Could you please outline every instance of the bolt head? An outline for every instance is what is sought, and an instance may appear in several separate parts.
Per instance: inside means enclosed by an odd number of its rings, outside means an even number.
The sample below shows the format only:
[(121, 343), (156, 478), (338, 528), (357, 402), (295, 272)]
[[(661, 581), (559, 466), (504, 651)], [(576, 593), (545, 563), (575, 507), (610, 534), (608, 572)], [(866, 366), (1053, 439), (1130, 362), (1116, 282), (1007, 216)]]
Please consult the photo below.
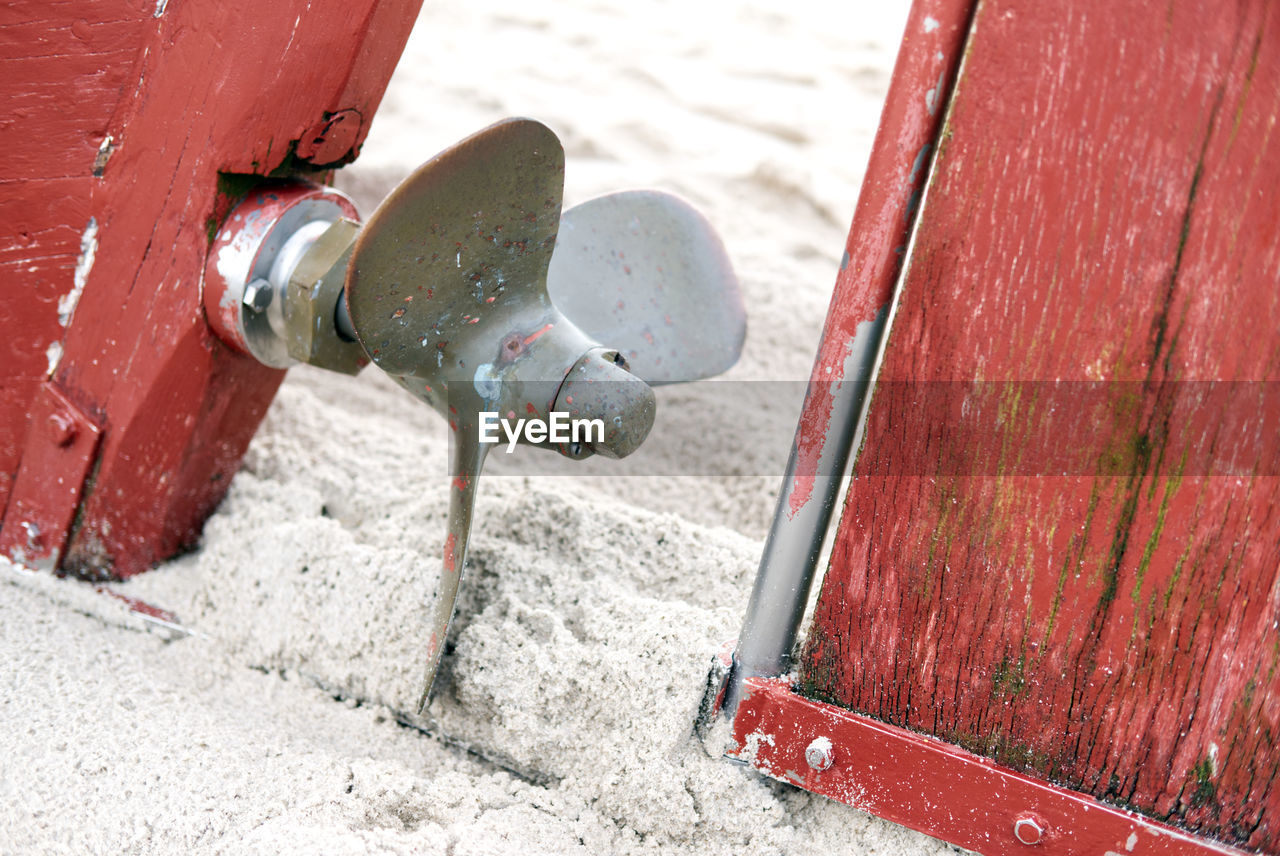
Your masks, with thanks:
[(823, 736), (814, 739), (805, 750), (806, 761), (811, 768), (817, 771), (825, 771), (831, 767), (835, 760), (833, 744), (829, 738)]
[(53, 413), (49, 419), (49, 425), (53, 441), (60, 447), (66, 447), (72, 444), (78, 435), (78, 430), (74, 420), (63, 413)]
[(36, 523), (25, 521), (20, 524), (26, 534), (26, 546), (29, 551), (36, 552), (42, 550), (44, 546), (44, 540), (40, 528)]
[(255, 313), (259, 313), (268, 308), (273, 298), (273, 289), (271, 284), (268, 280), (259, 278), (247, 283), (244, 290), (243, 299), (244, 305)]
[(1029, 815), (1022, 815), (1014, 822), (1014, 834), (1019, 842), (1029, 845), (1035, 845), (1041, 842), (1045, 832), (1044, 824), (1036, 817)]

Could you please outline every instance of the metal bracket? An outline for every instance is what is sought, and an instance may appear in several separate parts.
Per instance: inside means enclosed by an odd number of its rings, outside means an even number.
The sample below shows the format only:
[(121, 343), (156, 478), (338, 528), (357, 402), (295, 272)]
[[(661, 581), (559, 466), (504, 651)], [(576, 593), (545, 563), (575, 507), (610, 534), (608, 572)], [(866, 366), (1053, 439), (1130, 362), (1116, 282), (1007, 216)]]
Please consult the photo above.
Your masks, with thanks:
[(57, 567), (67, 544), (87, 479), (92, 468), (100, 438), (100, 428), (62, 393), (52, 381), (46, 381), (36, 396), (29, 421), (22, 459), (0, 530), (0, 552), (29, 567), (51, 571)]
[(952, 745), (797, 695), (787, 679), (746, 678), (732, 726), (732, 741), (726, 755), (772, 777), (989, 856), (1025, 856), (1033, 846), (1045, 854), (1115, 854), (1119, 856), (1243, 856), (1245, 852), (1173, 829), (1148, 818), (1026, 776)]

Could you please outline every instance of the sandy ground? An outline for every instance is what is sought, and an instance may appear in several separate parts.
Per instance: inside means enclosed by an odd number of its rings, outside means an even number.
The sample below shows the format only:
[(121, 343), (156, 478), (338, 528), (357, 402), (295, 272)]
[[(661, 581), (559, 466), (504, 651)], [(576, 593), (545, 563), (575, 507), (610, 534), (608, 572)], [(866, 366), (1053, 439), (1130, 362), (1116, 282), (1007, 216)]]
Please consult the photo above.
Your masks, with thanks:
[[(446, 515), (446, 428), (373, 369), (357, 379), (293, 370), (198, 550), (118, 588), (175, 612), (194, 635), (171, 639), (84, 586), (4, 568), (0, 631), (6, 662), (0, 717), (0, 853), (649, 853), (922, 854), (953, 848), (711, 757), (690, 733), (711, 657), (738, 629), (794, 423), (800, 385), (750, 382), (806, 378), (906, 11), (905, 3), (571, 3), (427, 4), (361, 158), (340, 180), (367, 212), (413, 166), (455, 140), (510, 114), (538, 117), (562, 136), (568, 153), (566, 205), (624, 187), (657, 187), (688, 197), (720, 228), (746, 293), (750, 328), (743, 360), (729, 375), (751, 406), (728, 413), (704, 390), (662, 389), (658, 434), (696, 410), (709, 429), (667, 447), (665, 464), (691, 476), (521, 475), (517, 466), (483, 479), (468, 580), (429, 717), (411, 716)], [(727, 448), (736, 466), (701, 469), (686, 462)]]

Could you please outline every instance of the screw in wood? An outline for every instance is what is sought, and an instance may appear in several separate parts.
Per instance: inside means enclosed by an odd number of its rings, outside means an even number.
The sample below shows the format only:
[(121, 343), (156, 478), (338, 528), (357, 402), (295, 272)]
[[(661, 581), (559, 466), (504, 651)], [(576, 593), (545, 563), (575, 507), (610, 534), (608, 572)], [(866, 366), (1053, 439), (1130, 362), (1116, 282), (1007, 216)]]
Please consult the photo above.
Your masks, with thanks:
[(1027, 845), (1036, 845), (1042, 840), (1045, 830), (1039, 819), (1031, 815), (1020, 815), (1014, 823), (1014, 834), (1018, 841)]
[(830, 768), (834, 762), (834, 750), (831, 740), (824, 735), (813, 740), (807, 747), (805, 751), (805, 757), (808, 764), (813, 770), (824, 771)]

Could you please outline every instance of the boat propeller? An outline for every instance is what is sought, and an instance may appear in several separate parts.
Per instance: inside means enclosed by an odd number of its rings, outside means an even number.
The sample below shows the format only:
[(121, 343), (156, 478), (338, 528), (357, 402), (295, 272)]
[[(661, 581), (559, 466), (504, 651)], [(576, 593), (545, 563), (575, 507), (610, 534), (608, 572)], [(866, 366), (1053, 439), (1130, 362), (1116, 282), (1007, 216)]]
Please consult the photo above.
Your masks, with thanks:
[(551, 448), (570, 458), (625, 457), (641, 445), (653, 425), (657, 407), (651, 386), (702, 379), (725, 371), (737, 361), (745, 334), (745, 314), (737, 283), (724, 249), (708, 222), (682, 199), (656, 191), (628, 191), (604, 196), (561, 212), (565, 153), (553, 131), (535, 120), (509, 119), (481, 131), (428, 160), (392, 192), (362, 227), (349, 200), (332, 189), (298, 181), (260, 186), (237, 204), (216, 236), (206, 266), (204, 302), (211, 325), (231, 345), (269, 365), (283, 367), (299, 361), (354, 375), (370, 360), (447, 419), (452, 430), (451, 491), (442, 576), (429, 629), (419, 714), (428, 702), (464, 571), (478, 478), (501, 420), (522, 419), (551, 429), (519, 434), (522, 442)]

